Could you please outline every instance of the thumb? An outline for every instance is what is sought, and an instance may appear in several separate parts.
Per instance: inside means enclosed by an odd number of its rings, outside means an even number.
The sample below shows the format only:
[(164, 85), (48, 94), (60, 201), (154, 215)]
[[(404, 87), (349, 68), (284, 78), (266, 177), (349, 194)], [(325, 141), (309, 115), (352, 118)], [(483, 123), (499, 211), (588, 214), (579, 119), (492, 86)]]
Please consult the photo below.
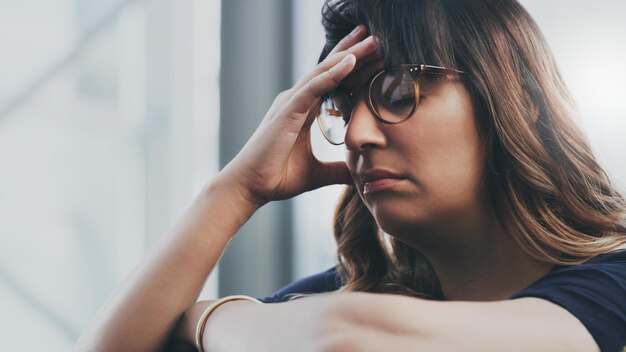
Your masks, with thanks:
[(335, 184), (345, 184), (349, 185), (353, 184), (353, 180), (351, 176), (348, 168), (345, 162), (341, 161), (335, 162), (319, 162), (315, 169), (314, 179), (313, 182), (314, 188), (318, 188)]

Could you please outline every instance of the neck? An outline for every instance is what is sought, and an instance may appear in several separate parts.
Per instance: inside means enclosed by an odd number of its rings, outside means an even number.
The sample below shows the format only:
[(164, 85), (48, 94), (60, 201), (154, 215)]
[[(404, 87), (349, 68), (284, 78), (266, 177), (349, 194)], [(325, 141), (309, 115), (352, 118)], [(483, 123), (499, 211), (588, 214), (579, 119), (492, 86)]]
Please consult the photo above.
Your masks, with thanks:
[(411, 235), (406, 242), (418, 249), (432, 264), (440, 282), (445, 300), (485, 301), (504, 300), (528, 286), (548, 272), (552, 265), (534, 260), (519, 248), (493, 216), (485, 217), (470, 217), (455, 222), (454, 229), (447, 225), (445, 230), (435, 231), (431, 228), (426, 232)]

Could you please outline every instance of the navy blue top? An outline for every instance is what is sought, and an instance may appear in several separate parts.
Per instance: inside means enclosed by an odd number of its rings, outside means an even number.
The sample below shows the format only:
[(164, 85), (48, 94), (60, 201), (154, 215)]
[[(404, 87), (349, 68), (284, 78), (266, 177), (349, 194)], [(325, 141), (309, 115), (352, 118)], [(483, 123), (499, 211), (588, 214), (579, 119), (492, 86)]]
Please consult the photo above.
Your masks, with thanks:
[[(580, 265), (574, 266), (557, 266), (548, 274), (509, 298), (536, 297), (548, 300), (564, 308), (580, 320), (593, 337), (603, 352), (622, 352), (626, 345), (626, 249), (597, 256)], [(301, 293), (318, 293), (334, 291), (341, 287), (342, 280), (334, 267), (322, 272), (305, 278), (290, 284), (275, 292), (272, 296), (260, 299), (263, 303), (276, 303), (286, 301), (291, 295)]]

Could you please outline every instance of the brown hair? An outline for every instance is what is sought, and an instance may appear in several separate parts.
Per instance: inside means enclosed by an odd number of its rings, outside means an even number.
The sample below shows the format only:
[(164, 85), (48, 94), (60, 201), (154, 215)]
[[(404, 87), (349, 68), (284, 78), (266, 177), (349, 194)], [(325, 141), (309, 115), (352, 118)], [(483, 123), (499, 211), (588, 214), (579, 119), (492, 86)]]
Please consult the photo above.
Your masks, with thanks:
[[(561, 265), (575, 265), (626, 244), (626, 203), (596, 160), (586, 139), (575, 122), (575, 106), (559, 73), (552, 55), (538, 27), (523, 7), (516, 0), (395, 0), (326, 0), (322, 13), (327, 42), (319, 61), (325, 58), (339, 40), (358, 24), (364, 24), (379, 39), (381, 52), (388, 66), (403, 63), (424, 63), (460, 69), (466, 72), (465, 84), (471, 94), (476, 113), (476, 123), (485, 151), (484, 189), (494, 205), (499, 220), (509, 231), (515, 243), (531, 257), (539, 261)], [(338, 249), (338, 271), (345, 283), (341, 290), (397, 293), (442, 300), (441, 288), (432, 266), (419, 251), (382, 232), (353, 185), (348, 186), (337, 207), (334, 228)]]

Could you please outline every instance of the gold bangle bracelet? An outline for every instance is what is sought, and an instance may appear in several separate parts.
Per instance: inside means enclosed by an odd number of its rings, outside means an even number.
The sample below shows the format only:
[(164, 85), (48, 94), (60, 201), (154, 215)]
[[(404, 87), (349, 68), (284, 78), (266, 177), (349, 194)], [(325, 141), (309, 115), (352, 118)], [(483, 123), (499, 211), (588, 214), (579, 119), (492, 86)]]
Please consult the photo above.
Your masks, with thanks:
[(202, 344), (202, 337), (206, 323), (210, 314), (217, 308), (221, 305), (227, 302), (235, 300), (245, 300), (252, 301), (257, 303), (262, 304), (262, 302), (255, 298), (249, 296), (243, 295), (230, 295), (222, 298), (212, 303), (201, 315), (196, 328), (196, 346), (199, 352), (204, 352)]

